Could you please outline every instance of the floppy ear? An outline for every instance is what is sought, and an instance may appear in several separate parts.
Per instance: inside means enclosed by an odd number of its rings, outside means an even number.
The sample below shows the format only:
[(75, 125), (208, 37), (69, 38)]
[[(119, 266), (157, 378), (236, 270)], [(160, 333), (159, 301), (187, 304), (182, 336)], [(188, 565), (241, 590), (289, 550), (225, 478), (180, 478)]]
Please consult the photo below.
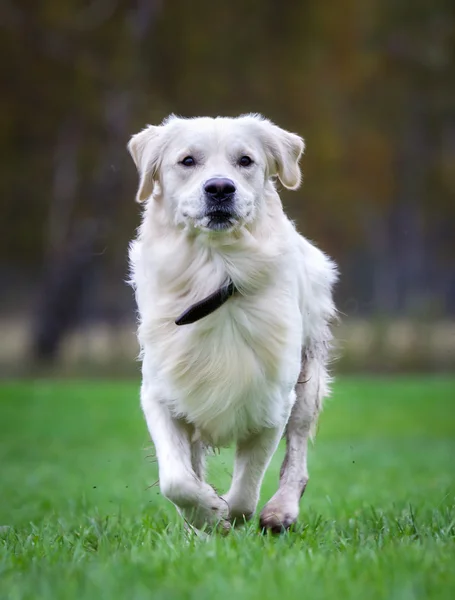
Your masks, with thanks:
[(277, 175), (284, 186), (288, 189), (294, 190), (298, 188), (301, 182), (301, 173), (299, 165), (299, 161), (305, 147), (303, 139), (299, 136), (284, 130), (269, 122), (264, 122), (264, 125), (268, 131), (266, 144), (269, 152), (274, 162), (274, 169), (272, 168), (271, 175)]
[(301, 180), (301, 174), (299, 165), (299, 161), (305, 147), (303, 139), (298, 135), (285, 131), (260, 115), (252, 114), (245, 117), (253, 120), (257, 128), (258, 124), (260, 128), (260, 134), (269, 159), (270, 176), (277, 175), (280, 180), (285, 187), (293, 190), (299, 187)]
[(136, 197), (136, 202), (142, 202), (148, 198), (153, 192), (155, 182), (157, 173), (160, 153), (159, 134), (161, 127), (151, 125), (139, 133), (133, 136), (128, 144), (128, 149), (136, 165), (139, 175), (139, 186)]

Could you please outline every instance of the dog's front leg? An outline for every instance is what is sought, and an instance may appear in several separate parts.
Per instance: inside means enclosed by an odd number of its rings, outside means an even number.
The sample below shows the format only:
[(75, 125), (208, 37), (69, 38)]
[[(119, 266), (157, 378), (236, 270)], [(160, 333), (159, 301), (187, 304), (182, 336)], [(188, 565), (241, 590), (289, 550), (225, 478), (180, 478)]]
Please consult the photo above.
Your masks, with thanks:
[(233, 478), (230, 490), (224, 497), (230, 508), (230, 518), (240, 520), (249, 519), (253, 516), (257, 506), (262, 482), (266, 470), (282, 436), (284, 428), (284, 423), (282, 427), (264, 429), (237, 444)]
[(197, 528), (219, 526), (223, 529), (229, 529), (228, 515), (229, 511), (227, 503), (217, 495), (214, 489), (199, 477), (202, 473), (195, 473), (195, 449), (192, 445), (191, 439), (192, 429), (189, 425), (180, 420), (173, 418), (164, 402), (158, 397), (153, 386), (144, 383), (141, 392), (141, 403), (149, 431), (155, 446), (159, 470), (160, 489), (164, 496), (174, 504), (187, 522)]

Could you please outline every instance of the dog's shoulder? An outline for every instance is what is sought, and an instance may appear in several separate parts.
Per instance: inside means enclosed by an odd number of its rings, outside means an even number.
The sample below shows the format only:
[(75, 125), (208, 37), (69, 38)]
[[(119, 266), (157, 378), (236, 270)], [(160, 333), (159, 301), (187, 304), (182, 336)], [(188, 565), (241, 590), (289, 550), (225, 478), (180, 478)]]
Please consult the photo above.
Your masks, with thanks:
[(299, 303), (302, 317), (305, 343), (309, 340), (316, 342), (322, 340), (320, 338), (328, 335), (328, 326), (336, 316), (336, 309), (333, 298), (333, 288), (338, 278), (338, 270), (334, 261), (309, 240), (296, 232), (295, 245), (295, 266), (298, 282)]

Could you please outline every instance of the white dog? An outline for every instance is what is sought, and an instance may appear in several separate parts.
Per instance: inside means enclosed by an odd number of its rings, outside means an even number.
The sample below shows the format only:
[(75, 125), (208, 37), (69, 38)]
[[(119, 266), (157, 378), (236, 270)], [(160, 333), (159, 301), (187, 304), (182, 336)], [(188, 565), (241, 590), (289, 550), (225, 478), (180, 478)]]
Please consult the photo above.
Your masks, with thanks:
[[(143, 357), (141, 403), (157, 455), (161, 490), (193, 527), (230, 526), (230, 522), (251, 518), (256, 510), (263, 476), (285, 430), (288, 444), (278, 490), (261, 512), (260, 526), (279, 532), (297, 521), (300, 500), (308, 480), (307, 443), (328, 389), (327, 357), (331, 338), (329, 326), (335, 314), (331, 290), (336, 277), (335, 264), (297, 232), (284, 213), (274, 182), (277, 177), (286, 188), (297, 189), (301, 178), (298, 162), (305, 146), (302, 139), (255, 114), (234, 118), (169, 118), (160, 126), (150, 126), (130, 139), (129, 150), (141, 176), (136, 200), (146, 202), (143, 221), (129, 251), (140, 320), (138, 335)], [(204, 480), (204, 449), (223, 446), (233, 441), (237, 442), (233, 480), (229, 491), (222, 497)]]

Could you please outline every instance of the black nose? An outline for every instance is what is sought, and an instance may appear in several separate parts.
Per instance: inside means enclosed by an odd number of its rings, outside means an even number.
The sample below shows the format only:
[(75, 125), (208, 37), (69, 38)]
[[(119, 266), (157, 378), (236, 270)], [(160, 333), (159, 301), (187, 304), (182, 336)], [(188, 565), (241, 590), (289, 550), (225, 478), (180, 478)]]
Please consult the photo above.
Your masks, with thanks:
[(207, 181), (204, 186), (204, 190), (209, 197), (213, 200), (219, 202), (223, 202), (231, 199), (234, 194), (236, 190), (234, 183), (232, 180), (225, 178), (212, 178)]

